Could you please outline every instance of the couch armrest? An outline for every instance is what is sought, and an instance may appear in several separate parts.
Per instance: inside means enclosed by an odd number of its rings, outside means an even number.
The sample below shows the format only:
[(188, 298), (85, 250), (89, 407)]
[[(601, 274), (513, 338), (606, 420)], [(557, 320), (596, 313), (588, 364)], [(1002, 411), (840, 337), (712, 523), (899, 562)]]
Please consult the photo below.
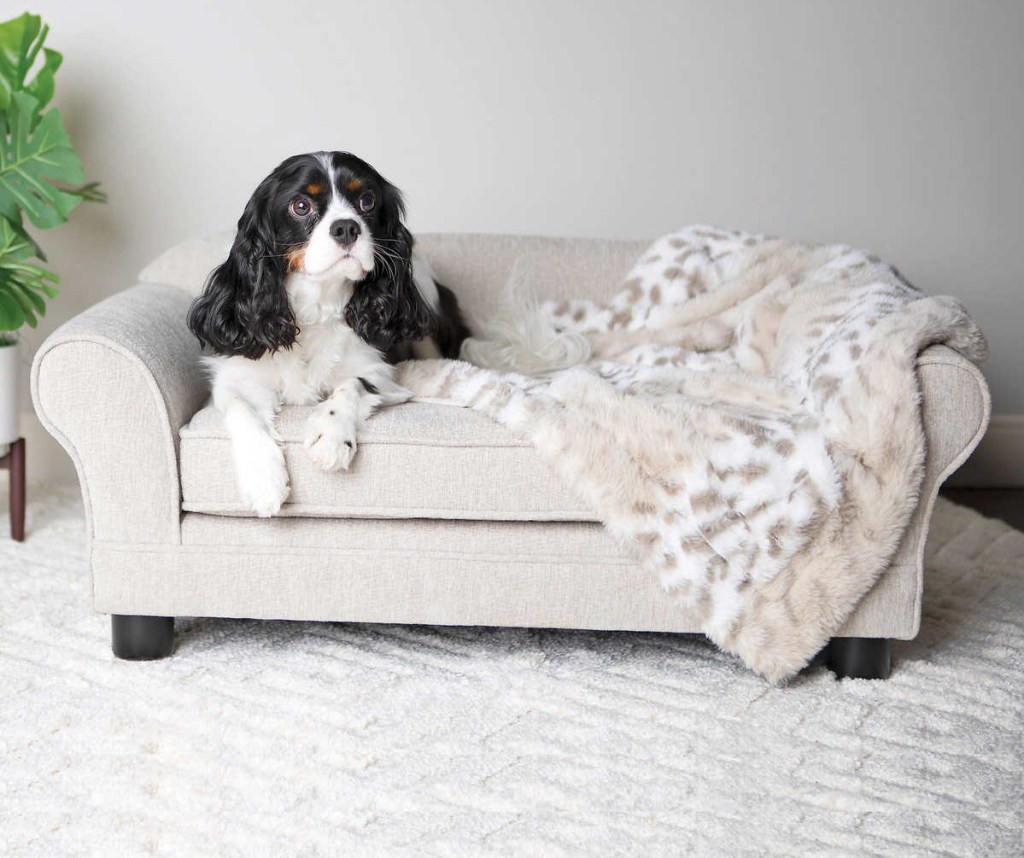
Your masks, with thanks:
[(981, 371), (974, 363), (949, 347), (937, 345), (922, 351), (917, 363), (922, 399), (922, 419), (926, 435), (928, 456), (925, 482), (934, 481), (937, 488), (962, 465), (979, 444), (987, 429), (991, 415), (991, 399), (987, 384)]
[(175, 286), (140, 285), (118, 294), (90, 308), (55, 331), (40, 347), (33, 362), (31, 383), (34, 406), (44, 427), (63, 445), (75, 463), (83, 493), (90, 540), (171, 543), (180, 542), (180, 485), (178, 461), (178, 432), (209, 395), (201, 369), (198, 343), (186, 327), (186, 315), (192, 297)]
[(913, 639), (920, 629), (924, 583), (924, 552), (933, 508), (942, 482), (962, 464), (979, 444), (988, 425), (991, 411), (990, 395), (983, 375), (974, 363), (946, 346), (936, 345), (926, 349), (918, 356), (917, 369), (921, 394), (921, 413), (926, 445), (925, 469), (917, 506), (886, 574), (882, 575), (840, 632), (842, 637), (894, 637), (898, 639)]

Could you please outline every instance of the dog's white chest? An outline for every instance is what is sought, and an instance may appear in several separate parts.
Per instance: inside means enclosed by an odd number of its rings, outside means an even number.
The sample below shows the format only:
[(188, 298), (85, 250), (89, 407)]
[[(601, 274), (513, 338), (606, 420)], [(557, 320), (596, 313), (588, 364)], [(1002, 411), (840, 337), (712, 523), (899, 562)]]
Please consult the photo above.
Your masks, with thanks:
[(328, 395), (345, 379), (363, 375), (382, 360), (379, 352), (359, 338), (344, 322), (339, 319), (302, 325), (297, 339), (291, 349), (279, 351), (272, 357), (279, 375), (282, 404), (306, 405), (315, 404)]

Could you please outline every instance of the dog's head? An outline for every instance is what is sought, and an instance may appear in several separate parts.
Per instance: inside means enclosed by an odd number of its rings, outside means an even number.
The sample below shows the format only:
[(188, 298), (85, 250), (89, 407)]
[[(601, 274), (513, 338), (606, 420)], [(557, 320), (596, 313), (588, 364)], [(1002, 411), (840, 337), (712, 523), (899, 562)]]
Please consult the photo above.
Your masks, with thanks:
[(299, 330), (284, 284), (290, 273), (323, 281), (346, 280), (356, 285), (345, 309), (345, 321), (366, 341), (382, 349), (428, 335), (434, 315), (416, 288), (412, 274), (412, 237), (402, 222), (405, 211), (400, 191), (363, 160), (345, 152), (321, 152), (290, 157), (278, 166), (255, 190), (239, 220), (237, 233), (227, 260), (211, 273), (204, 290), (189, 312), (189, 327), (202, 343), (217, 353), (255, 358), (293, 345)]

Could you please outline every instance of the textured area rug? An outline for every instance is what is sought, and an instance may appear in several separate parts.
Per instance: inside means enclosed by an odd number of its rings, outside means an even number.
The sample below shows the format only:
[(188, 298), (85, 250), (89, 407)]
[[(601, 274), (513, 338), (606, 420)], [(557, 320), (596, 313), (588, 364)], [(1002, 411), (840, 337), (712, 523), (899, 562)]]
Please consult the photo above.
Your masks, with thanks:
[(29, 510), (27, 543), (0, 542), (0, 855), (678, 855), (1021, 855), (1024, 798), (1024, 534), (940, 499), (930, 540), (923, 626), (917, 641), (896, 645), (893, 677), (888, 682), (836, 681), (822, 665), (813, 665), (785, 687), (771, 687), (702, 638), (669, 635), (181, 619), (175, 658), (153, 663), (119, 663), (109, 652), (109, 619), (90, 613), (81, 504), (65, 490), (37, 497)]

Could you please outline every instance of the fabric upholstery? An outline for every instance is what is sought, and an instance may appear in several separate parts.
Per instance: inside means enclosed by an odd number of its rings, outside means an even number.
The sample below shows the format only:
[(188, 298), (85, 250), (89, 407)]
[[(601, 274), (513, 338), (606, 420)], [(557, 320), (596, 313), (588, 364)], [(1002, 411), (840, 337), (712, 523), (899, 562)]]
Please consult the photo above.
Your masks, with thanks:
[[(484, 315), (503, 300), (509, 281), (529, 283), (533, 294), (540, 298), (566, 298), (572, 296), (587, 296), (596, 300), (612, 295), (644, 246), (642, 242), (493, 235), (456, 234), (421, 234), (416, 236), (416, 247), (429, 260), (438, 280), (456, 291), (461, 307), (470, 316)], [(226, 258), (232, 235), (223, 233), (205, 238), (191, 239), (167, 251), (140, 272), (140, 282), (173, 285), (193, 295), (199, 293), (210, 271)]]
[[(655, 577), (643, 572), (598, 524), (315, 519), (290, 518), (263, 520), (188, 514), (183, 517), (181, 548), (96, 542), (92, 553), (95, 609), (102, 612), (319, 620), (699, 632), (699, 618), (666, 595)], [(910, 566), (891, 568), (877, 599), (869, 600), (848, 627), (852, 631), (907, 638), (915, 632), (916, 573)]]
[(148, 285), (132, 288), (95, 305), (54, 332), (37, 352), (32, 369), (32, 394), (36, 410), (44, 426), (63, 445), (75, 463), (82, 488), (90, 536), (99, 539), (124, 539), (141, 542), (175, 543), (179, 540), (180, 494), (178, 474), (178, 428), (189, 419), (209, 393), (198, 362), (199, 346), (184, 324), (189, 297), (172, 287)]
[[(301, 516), (268, 521), (180, 511), (183, 488), (187, 507), (236, 514), (223, 437), (214, 414), (200, 411), (208, 395), (194, 339), (185, 327), (186, 308), (210, 269), (224, 257), (229, 236), (175, 247), (145, 269), (137, 286), (93, 307), (55, 332), (40, 349), (33, 365), (33, 399), (41, 420), (75, 460), (86, 503), (95, 609), (103, 612), (697, 631), (697, 623), (663, 594), (657, 581), (647, 577), (519, 442), (474, 414), (417, 404), (386, 410), (371, 420), (353, 473), (323, 476), (294, 471)], [(848, 635), (912, 637), (920, 614), (921, 558), (932, 502), (940, 482), (973, 450), (988, 420), (989, 395), (978, 369), (949, 349), (931, 348), (919, 362), (929, 452), (922, 500), (892, 565), (841, 632)], [(509, 276), (542, 284), (540, 297), (607, 296), (616, 289), (641, 244), (488, 236), (420, 236), (438, 275), (473, 312), (499, 300)], [(284, 415), (290, 467), (302, 458), (295, 440), (301, 412)], [(339, 510), (362, 519), (313, 518)], [(460, 520), (473, 508), (478, 521)]]
[[(513, 437), (506, 429), (475, 413), (443, 405), (411, 403), (381, 410), (368, 423), (359, 440), (359, 452), (348, 472), (325, 473), (314, 466), (302, 444), (305, 423), (312, 407), (285, 407), (279, 416), (277, 426), (284, 448), (292, 490), (279, 515), (297, 516), (596, 521), (596, 517), (560, 483), (529, 446)], [(181, 432), (181, 466), (184, 511), (250, 516), (252, 512), (240, 499), (227, 436), (219, 414), (212, 406), (202, 409)]]

